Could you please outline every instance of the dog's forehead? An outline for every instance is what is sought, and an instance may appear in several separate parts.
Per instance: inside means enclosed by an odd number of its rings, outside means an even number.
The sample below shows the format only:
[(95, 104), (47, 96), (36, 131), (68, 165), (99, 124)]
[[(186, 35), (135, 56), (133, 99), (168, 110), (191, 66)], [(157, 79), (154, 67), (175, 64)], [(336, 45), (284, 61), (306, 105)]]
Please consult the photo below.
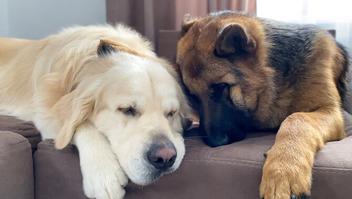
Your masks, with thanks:
[(159, 62), (154, 60), (150, 60), (150, 62), (146, 69), (147, 69), (148, 77), (150, 80), (150, 87), (152, 94), (152, 99), (155, 105), (163, 110), (167, 110), (168, 111), (174, 109), (178, 109), (180, 105), (178, 94), (179, 96), (181, 91), (175, 79), (166, 68), (167, 67), (164, 62)]
[(106, 89), (102, 92), (104, 92), (103, 96), (104, 100), (110, 106), (116, 106), (116, 103), (127, 106), (128, 105), (144, 106), (152, 98), (152, 94), (149, 91), (148, 81), (143, 81), (144, 77), (138, 78), (134, 78), (131, 75), (130, 78), (126, 78), (114, 81), (107, 82)]
[(166, 70), (165, 66), (164, 66), (160, 63), (155, 62), (151, 62), (151, 65), (146, 69), (148, 69), (148, 73), (150, 80), (151, 86), (155, 96), (161, 98), (165, 99), (176, 98), (178, 93), (177, 86), (178, 86), (176, 81), (174, 77)]
[(178, 43), (177, 54), (177, 61), (180, 65), (188, 68), (190, 64), (193, 65), (197, 65), (197, 67), (190, 68), (192, 73), (196, 75), (200, 73), (203, 65), (206, 65), (208, 61), (212, 61), (215, 43), (218, 36), (219, 30), (222, 28), (223, 24), (222, 20), (215, 18), (216, 19), (210, 18), (203, 18), (196, 22), (186, 34), (182, 37), (180, 39)]
[(175, 107), (179, 105), (177, 94), (178, 96), (177, 84), (175, 80), (172, 76), (166, 69), (162, 62), (154, 61), (155, 60), (134, 56), (126, 56), (125, 58), (116, 60), (115, 66), (106, 74), (110, 80), (107, 86), (109, 91), (107, 95), (108, 101), (123, 101), (127, 103), (135, 102), (143, 106), (146, 104), (158, 104), (164, 107)]
[(220, 16), (212, 16), (200, 19), (196, 22), (184, 36), (180, 38), (177, 51), (177, 62), (179, 65), (183, 80), (186, 85), (193, 94), (200, 94), (208, 92), (209, 88), (209, 85), (222, 82), (233, 83), (237, 81), (236, 74), (233, 70), (234, 66), (237, 66), (238, 62), (235, 64), (229, 62), (228, 60), (217, 57), (214, 53), (216, 41), (223, 27), (224, 27), (228, 24), (235, 23), (245, 23), (244, 17), (237, 15), (222, 15)]

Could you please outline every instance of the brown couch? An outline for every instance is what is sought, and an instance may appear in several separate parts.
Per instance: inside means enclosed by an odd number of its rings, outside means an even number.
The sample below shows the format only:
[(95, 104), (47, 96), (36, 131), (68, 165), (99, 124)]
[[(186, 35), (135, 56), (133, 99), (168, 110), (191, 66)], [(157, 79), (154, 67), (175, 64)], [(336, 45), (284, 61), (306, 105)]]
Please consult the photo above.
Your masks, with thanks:
[[(273, 144), (275, 136), (273, 133), (257, 133), (242, 141), (225, 146), (214, 148), (210, 148), (203, 144), (195, 134), (194, 130), (191, 137), (186, 138), (187, 153), (179, 170), (172, 174), (162, 177), (157, 183), (144, 187), (140, 187), (130, 183), (127, 188), (127, 199), (186, 199), (207, 198), (226, 199), (230, 198), (245, 199), (257, 199), (263, 161), (263, 154)], [(0, 199), (86, 199), (83, 193), (78, 153), (74, 147), (70, 146), (61, 151), (55, 150), (52, 141), (46, 140), (37, 144), (40, 139), (39, 133), (31, 124), (8, 117), (0, 116)], [(314, 169), (312, 195), (312, 199), (347, 199), (352, 198), (352, 191), (350, 187), (352, 183), (352, 117), (346, 114), (346, 129), (349, 136), (340, 141), (329, 143), (317, 154)]]

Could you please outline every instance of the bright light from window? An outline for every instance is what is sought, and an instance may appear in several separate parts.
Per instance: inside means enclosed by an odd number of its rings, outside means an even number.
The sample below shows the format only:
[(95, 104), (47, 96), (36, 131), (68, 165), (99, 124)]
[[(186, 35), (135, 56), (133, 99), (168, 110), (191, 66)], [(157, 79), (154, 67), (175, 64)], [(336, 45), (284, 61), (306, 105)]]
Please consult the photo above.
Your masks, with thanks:
[(337, 22), (341, 23), (346, 22), (352, 22), (352, 16), (351, 12), (352, 8), (352, 1), (348, 0), (287, 0), (257, 0), (257, 12), (258, 16), (268, 18), (284, 21), (294, 22), (309, 23), (322, 23)]

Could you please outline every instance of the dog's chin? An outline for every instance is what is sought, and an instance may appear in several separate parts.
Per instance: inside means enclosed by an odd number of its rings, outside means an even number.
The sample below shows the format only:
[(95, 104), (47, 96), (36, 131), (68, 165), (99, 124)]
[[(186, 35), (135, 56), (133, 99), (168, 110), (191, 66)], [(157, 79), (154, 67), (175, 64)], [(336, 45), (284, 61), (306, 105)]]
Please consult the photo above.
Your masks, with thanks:
[(164, 175), (174, 172), (177, 169), (175, 168), (170, 168), (170, 169), (163, 171), (158, 170), (154, 169), (146, 169), (146, 171), (142, 173), (144, 174), (142, 175), (137, 176), (135, 175), (128, 175), (128, 172), (127, 174), (130, 180), (135, 184), (143, 186), (151, 184), (158, 180), (158, 179)]

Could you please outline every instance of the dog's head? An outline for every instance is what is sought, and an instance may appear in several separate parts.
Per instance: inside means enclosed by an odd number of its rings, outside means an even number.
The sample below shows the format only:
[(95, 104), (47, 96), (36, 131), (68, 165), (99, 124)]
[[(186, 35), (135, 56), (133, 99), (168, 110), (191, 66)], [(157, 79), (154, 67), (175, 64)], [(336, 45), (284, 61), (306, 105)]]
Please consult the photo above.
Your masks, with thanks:
[(199, 105), (196, 109), (199, 111), (201, 128), (206, 134), (205, 141), (211, 146), (216, 146), (231, 143), (245, 138), (246, 134), (246, 130), (257, 126), (269, 117), (267, 109), (272, 98), (273, 80), (274, 71), (265, 65), (268, 45), (265, 41), (265, 36), (263, 28), (258, 21), (254, 18), (228, 12), (224, 12), (211, 15), (207, 17), (198, 19), (188, 19), (183, 23), (182, 34), (177, 47), (177, 63), (180, 68), (183, 81), (189, 92), (195, 99)]
[(188, 105), (178, 83), (172, 74), (172, 70), (168, 63), (158, 58), (153, 54), (146, 54), (142, 51), (136, 51), (123, 44), (108, 40), (101, 40), (94, 58), (86, 63), (84, 67), (71, 79), (76, 79), (77, 84), (72, 87), (72, 91), (64, 97), (68, 98), (61, 107), (68, 109), (65, 114), (64, 123), (60, 133), (56, 139), (56, 148), (63, 148), (70, 142), (75, 131), (82, 123), (89, 122), (102, 134), (106, 137), (121, 166), (129, 178), (135, 183), (144, 185), (152, 182), (162, 175), (176, 170), (179, 166), (184, 155), (185, 151), (182, 135), (183, 128), (182, 124), (184, 117), (188, 111)]

